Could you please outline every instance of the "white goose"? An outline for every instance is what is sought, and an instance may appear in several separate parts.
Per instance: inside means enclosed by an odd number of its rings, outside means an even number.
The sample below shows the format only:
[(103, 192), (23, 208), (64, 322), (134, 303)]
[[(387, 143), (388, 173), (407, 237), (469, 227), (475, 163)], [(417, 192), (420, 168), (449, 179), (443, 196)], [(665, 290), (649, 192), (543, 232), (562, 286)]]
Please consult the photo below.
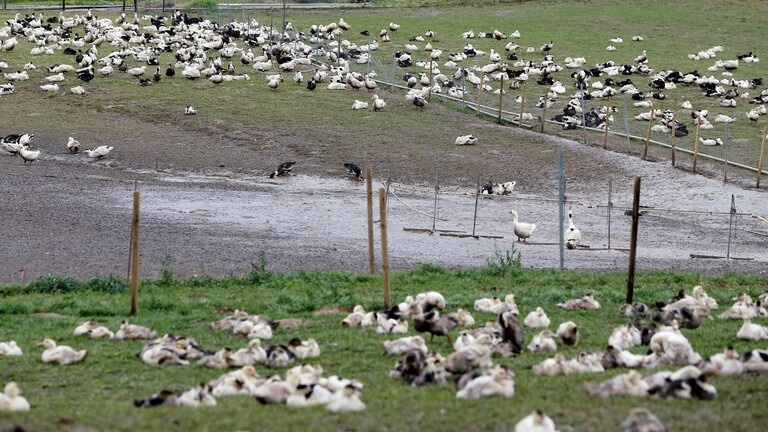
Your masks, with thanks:
[(68, 149), (70, 153), (78, 153), (80, 149), (80, 142), (72, 137), (70, 136), (67, 143), (67, 149)]
[(101, 159), (107, 155), (113, 150), (113, 146), (102, 145), (91, 150), (85, 150), (85, 153), (90, 157), (96, 159)]
[(30, 403), (21, 395), (21, 391), (16, 382), (12, 381), (6, 384), (4, 388), (4, 392), (0, 394), (0, 411), (26, 411), (30, 410)]
[(518, 241), (526, 242), (527, 238), (531, 237), (534, 232), (536, 228), (536, 223), (526, 223), (518, 221), (518, 214), (516, 210), (511, 210), (510, 212), (512, 215), (512, 225), (514, 234), (518, 237)]
[(352, 105), (352, 109), (355, 110), (362, 110), (367, 109), (369, 105), (368, 102), (357, 100), (355, 100)]
[(22, 349), (17, 345), (16, 341), (12, 340), (8, 342), (0, 342), (0, 356), (19, 356), (23, 355)]
[(548, 328), (551, 322), (542, 307), (537, 307), (535, 310), (530, 312), (526, 317), (523, 323), (526, 327), (533, 328)]
[(77, 351), (68, 346), (62, 345), (58, 345), (52, 339), (46, 338), (40, 343), (45, 349), (40, 357), (44, 363), (54, 363), (62, 365), (72, 364), (82, 362), (88, 356), (88, 350), (83, 350)]
[(568, 249), (575, 249), (580, 243), (582, 235), (580, 230), (574, 225), (572, 211), (569, 210), (568, 215), (568, 220), (569, 226), (564, 235), (565, 244)]
[(381, 111), (386, 106), (386, 102), (381, 98), (377, 95), (373, 95), (372, 100), (373, 98), (373, 107), (374, 111)]
[(24, 146), (20, 146), (18, 150), (18, 154), (23, 158), (24, 163), (34, 161), (38, 159), (40, 155), (41, 151), (39, 150), (30, 150)]

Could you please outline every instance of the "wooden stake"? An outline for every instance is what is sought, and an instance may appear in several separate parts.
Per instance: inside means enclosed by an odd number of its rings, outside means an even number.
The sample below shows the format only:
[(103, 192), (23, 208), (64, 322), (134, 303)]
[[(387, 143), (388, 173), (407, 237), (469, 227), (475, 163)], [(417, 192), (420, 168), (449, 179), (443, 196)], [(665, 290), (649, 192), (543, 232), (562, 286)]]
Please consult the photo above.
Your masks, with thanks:
[(608, 138), (609, 120), (608, 122), (609, 116), (609, 111), (608, 106), (603, 107), (605, 111), (604, 128), (604, 149), (608, 149)]
[(654, 102), (652, 101), (650, 114), (650, 118), (647, 130), (645, 145), (642, 158), (644, 160), (646, 160), (648, 151), (650, 136), (652, 125), (655, 118), (655, 113)]
[(756, 186), (758, 189), (760, 186), (760, 182), (763, 165), (766, 146), (766, 139), (768, 136), (768, 127), (765, 127), (763, 132), (761, 148), (760, 157), (758, 165), (757, 179)]
[(368, 244), (369, 266), (369, 272), (374, 275), (375, 272), (374, 245), (373, 209), (372, 198), (372, 168), (366, 168), (366, 187), (367, 209), (368, 231)]
[(519, 116), (518, 126), (522, 126), (522, 118), (524, 110), (525, 102), (526, 84), (523, 84), (523, 86), (521, 98), (521, 106)]
[(138, 190), (134, 190), (133, 197), (133, 212), (132, 227), (131, 250), (131, 310), (130, 315), (136, 315), (138, 312), (138, 295), (139, 259), (139, 219), (140, 197), (140, 193)]
[(381, 237), (382, 259), (382, 276), (384, 295), (385, 308), (388, 310), (392, 307), (389, 276), (389, 262), (388, 253), (387, 232), (386, 209), (386, 192), (384, 188), (379, 188), (379, 195), (380, 221)]
[(676, 163), (675, 159), (676, 155), (675, 149), (676, 143), (675, 141), (676, 137), (675, 132), (676, 134), (676, 120), (673, 120), (673, 127), (671, 141), (671, 163), (674, 168)]
[(503, 95), (504, 91), (504, 79), (502, 74), (500, 82), (499, 104), (498, 117), (498, 122), (501, 123), (502, 121)]
[(427, 97), (427, 102), (431, 102), (432, 85), (433, 81), (433, 68), (434, 70), (432, 58), (430, 56), (429, 81), (430, 83), (428, 92)]
[(632, 222), (631, 231), (629, 264), (627, 284), (627, 290), (625, 302), (628, 304), (633, 304), (633, 302), (635, 267), (637, 243), (637, 236), (639, 213), (639, 204), (641, 177), (639, 176), (635, 176), (634, 181), (634, 191), (632, 215)]
[(548, 100), (546, 93), (544, 97), (544, 101), (540, 122), (540, 133), (544, 133), (545, 121), (546, 115), (546, 111)]
[(481, 78), (481, 82), (478, 88), (478, 93), (476, 105), (476, 116), (480, 117), (481, 113), (480, 108), (481, 95), (483, 91), (482, 83), (483, 85), (483, 81)]
[(698, 150), (699, 142), (700, 123), (700, 119), (697, 119), (695, 138), (694, 146), (693, 165), (692, 169), (693, 173), (696, 173), (697, 169)]

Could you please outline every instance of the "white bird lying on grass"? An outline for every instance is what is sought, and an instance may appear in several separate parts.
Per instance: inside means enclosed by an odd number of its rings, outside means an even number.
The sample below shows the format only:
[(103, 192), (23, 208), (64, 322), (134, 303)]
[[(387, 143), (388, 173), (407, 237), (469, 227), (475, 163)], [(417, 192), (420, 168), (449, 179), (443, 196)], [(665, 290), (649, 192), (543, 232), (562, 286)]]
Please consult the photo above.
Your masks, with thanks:
[(70, 347), (65, 345), (57, 345), (56, 342), (49, 338), (45, 338), (40, 344), (46, 349), (42, 352), (41, 358), (44, 363), (53, 363), (63, 365), (78, 363), (84, 361), (88, 354), (88, 350), (83, 350), (77, 351)]
[(19, 356), (23, 355), (21, 348), (17, 345), (16, 341), (12, 340), (8, 342), (0, 342), (0, 356)]
[(21, 391), (16, 382), (10, 381), (5, 385), (3, 393), (0, 393), (0, 411), (26, 411), (30, 410), (30, 405), (26, 398), (21, 395)]

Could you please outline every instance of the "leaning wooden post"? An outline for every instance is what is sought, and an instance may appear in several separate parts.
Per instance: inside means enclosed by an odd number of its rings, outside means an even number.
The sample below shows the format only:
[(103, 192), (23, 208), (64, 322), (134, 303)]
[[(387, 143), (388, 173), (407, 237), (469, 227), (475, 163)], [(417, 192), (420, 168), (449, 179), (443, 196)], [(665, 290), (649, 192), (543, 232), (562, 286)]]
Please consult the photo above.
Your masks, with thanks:
[(380, 221), (381, 237), (382, 259), (382, 279), (383, 283), (385, 307), (388, 311), (392, 306), (389, 278), (389, 265), (388, 252), (387, 233), (386, 210), (386, 192), (384, 188), (379, 188), (379, 195)]
[(757, 177), (756, 188), (760, 188), (760, 182), (763, 165), (766, 145), (766, 139), (768, 136), (768, 127), (764, 127), (764, 132), (762, 138), (760, 157), (758, 165)]
[(545, 115), (548, 102), (548, 99), (546, 93), (545, 95), (544, 104), (543, 104), (540, 122), (540, 133), (544, 133), (545, 122), (546, 114)]
[(700, 122), (701, 122), (700, 118), (697, 118), (696, 130), (695, 137), (694, 147), (693, 164), (692, 169), (693, 173), (696, 173), (697, 169), (698, 149), (699, 142)]
[(645, 143), (642, 159), (646, 161), (648, 150), (651, 130), (653, 122), (655, 118), (655, 112), (654, 103), (652, 100), (651, 106), (649, 123), (648, 125)]
[(139, 266), (139, 220), (140, 198), (140, 193), (138, 190), (134, 190), (133, 197), (133, 212), (132, 227), (131, 250), (131, 310), (130, 315), (136, 315), (138, 312), (138, 288)]
[(368, 230), (368, 244), (369, 266), (369, 271), (372, 275), (375, 273), (374, 244), (373, 210), (372, 197), (372, 168), (366, 168), (366, 188), (367, 208)]
[(523, 86), (521, 98), (521, 106), (519, 116), (518, 126), (521, 127), (522, 125), (522, 118), (524, 110), (525, 104), (525, 99), (526, 87), (527, 87), (524, 83)]
[(627, 283), (627, 290), (625, 302), (628, 304), (633, 304), (633, 302), (635, 267), (637, 243), (637, 236), (639, 213), (639, 204), (641, 177), (635, 175), (634, 182), (634, 192), (632, 214), (632, 219), (630, 247), (629, 265)]

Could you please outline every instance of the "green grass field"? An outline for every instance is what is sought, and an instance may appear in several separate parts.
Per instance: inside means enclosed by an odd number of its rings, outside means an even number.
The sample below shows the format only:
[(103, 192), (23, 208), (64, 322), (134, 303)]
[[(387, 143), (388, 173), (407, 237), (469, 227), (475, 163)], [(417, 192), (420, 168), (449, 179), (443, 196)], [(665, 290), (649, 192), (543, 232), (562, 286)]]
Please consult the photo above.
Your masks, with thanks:
[[(585, 381), (601, 381), (624, 371), (615, 369), (600, 374), (553, 377), (533, 377), (531, 367), (549, 356), (542, 353), (525, 353), (517, 358), (493, 360), (514, 370), (516, 393), (511, 399), (456, 400), (452, 384), (414, 388), (386, 376), (397, 359), (382, 355), (381, 340), (393, 339), (375, 333), (372, 328), (342, 328), (340, 322), (346, 313), (318, 314), (312, 313), (326, 307), (350, 308), (359, 303), (368, 311), (384, 307), (380, 276), (337, 273), (273, 274), (256, 265), (251, 273), (237, 278), (177, 280), (169, 271), (160, 280), (141, 283), (138, 316), (129, 316), (130, 292), (126, 285), (102, 276), (86, 283), (51, 277), (23, 286), (0, 287), (1, 341), (16, 340), (25, 352), (23, 357), (0, 357), (2, 381), (17, 380), (32, 406), (31, 412), (4, 414), (0, 421), (3, 431), (21, 424), (25, 430), (53, 431), (86, 426), (98, 430), (158, 430), (170, 425), (186, 430), (424, 430), (510, 430), (517, 421), (538, 407), (551, 416), (561, 430), (615, 430), (633, 406), (646, 406), (659, 416), (672, 431), (734, 430), (759, 432), (766, 417), (763, 408), (765, 377), (758, 375), (710, 378), (720, 396), (714, 401), (619, 397), (603, 400), (590, 399), (582, 388)], [(134, 356), (145, 343), (138, 341), (93, 340), (72, 335), (75, 326), (89, 318), (116, 330), (122, 319), (149, 326), (159, 332), (191, 336), (207, 349), (243, 348), (248, 341), (207, 326), (226, 315), (214, 313), (215, 309), (238, 308), (273, 319), (300, 318), (305, 322), (298, 330), (277, 330), (271, 342), (286, 343), (291, 337), (316, 338), (323, 354), (307, 363), (322, 365), (325, 374), (360, 379), (365, 385), (362, 398), (368, 408), (362, 413), (332, 415), (319, 408), (291, 408), (284, 406), (263, 406), (249, 396), (219, 398), (217, 407), (136, 409), (131, 402), (162, 389), (183, 390), (225, 373), (197, 366), (147, 366)], [(541, 305), (549, 315), (554, 326), (571, 319), (583, 329), (580, 345), (560, 349), (569, 358), (581, 351), (603, 349), (612, 329), (626, 321), (617, 312), (625, 297), (624, 273), (596, 274), (519, 269), (512, 261), (500, 259), (481, 269), (450, 272), (430, 265), (391, 276), (393, 302), (426, 290), (438, 290), (445, 295), (449, 309), (470, 308), (478, 298), (515, 293), (522, 316)], [(739, 291), (757, 296), (768, 288), (766, 277), (688, 275), (650, 271), (636, 276), (635, 299), (653, 303), (700, 283), (724, 310)], [(683, 330), (696, 351), (705, 357), (720, 352), (731, 343), (740, 353), (765, 345), (734, 340), (741, 322), (714, 319), (696, 330)], [(46, 337), (91, 353), (83, 364), (67, 366), (43, 365), (36, 342)], [(554, 303), (593, 292), (603, 307), (595, 311), (564, 311)], [(443, 337), (428, 343), (430, 350), (447, 355), (453, 350)], [(495, 317), (491, 314), (472, 312), (479, 326)], [(284, 374), (284, 370), (256, 366), (260, 375)], [(648, 348), (639, 346), (632, 351), (641, 353)], [(535, 332), (527, 330), (526, 344)]]

